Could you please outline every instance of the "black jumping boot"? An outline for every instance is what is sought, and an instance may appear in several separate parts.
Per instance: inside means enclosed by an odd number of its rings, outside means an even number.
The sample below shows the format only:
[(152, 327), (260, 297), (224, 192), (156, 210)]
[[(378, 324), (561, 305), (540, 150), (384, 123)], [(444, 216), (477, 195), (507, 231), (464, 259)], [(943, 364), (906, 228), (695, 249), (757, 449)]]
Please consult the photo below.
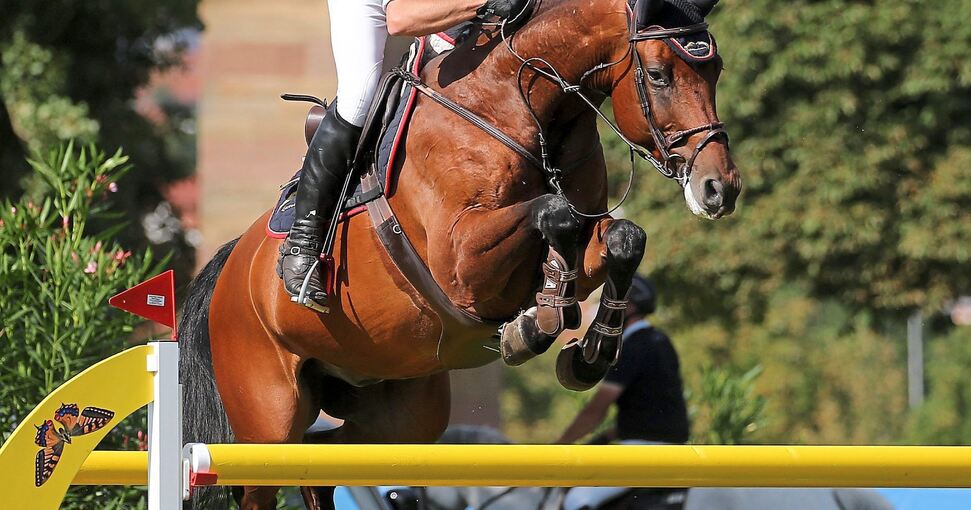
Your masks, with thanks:
[(338, 115), (336, 108), (331, 108), (317, 129), (307, 151), (296, 193), (295, 206), (296, 218), (287, 238), (280, 248), (281, 258), (278, 267), (278, 272), (292, 301), (322, 313), (328, 312), (326, 288), (322, 278), (320, 255), (322, 251), (325, 221), (333, 221), (342, 186), (349, 171), (361, 130)]

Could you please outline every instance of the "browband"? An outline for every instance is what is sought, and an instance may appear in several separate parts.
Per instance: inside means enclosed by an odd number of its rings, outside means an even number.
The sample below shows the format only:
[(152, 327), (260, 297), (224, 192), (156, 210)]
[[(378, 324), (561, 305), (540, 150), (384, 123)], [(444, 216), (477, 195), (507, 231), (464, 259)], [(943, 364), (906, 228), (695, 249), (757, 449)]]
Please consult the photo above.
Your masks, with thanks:
[(684, 36), (707, 31), (709, 26), (706, 22), (703, 22), (682, 27), (670, 28), (650, 27), (647, 29), (631, 33), (630, 41), (634, 42), (646, 40), (654, 40), (671, 38)]

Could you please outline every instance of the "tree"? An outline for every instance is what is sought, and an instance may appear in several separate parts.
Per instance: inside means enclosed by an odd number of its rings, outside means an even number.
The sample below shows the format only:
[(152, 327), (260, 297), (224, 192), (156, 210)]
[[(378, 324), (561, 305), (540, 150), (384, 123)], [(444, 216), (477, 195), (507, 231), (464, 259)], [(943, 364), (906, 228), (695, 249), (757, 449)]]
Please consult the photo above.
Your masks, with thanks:
[[(906, 399), (905, 319), (917, 308), (930, 317), (971, 288), (971, 100), (971, 28), (958, 13), (971, 11), (970, 0), (875, 2), (854, 0), (721, 2), (709, 20), (727, 66), (718, 87), (719, 113), (732, 136), (731, 151), (742, 173), (744, 186), (736, 215), (713, 223), (690, 216), (677, 186), (645, 167), (624, 211), (649, 232), (648, 251), (642, 271), (650, 273), (659, 287), (660, 308), (651, 320), (669, 332), (681, 358), (686, 388), (698, 396), (711, 381), (709, 366), (732, 373), (760, 364), (765, 371), (755, 382), (756, 394), (766, 397), (765, 420), (756, 440), (773, 442), (890, 443), (903, 441), (955, 443), (971, 442), (971, 409), (966, 381), (969, 330), (934, 320), (929, 324), (928, 401), (917, 413), (908, 411)], [(529, 439), (534, 429), (560, 429), (563, 411), (544, 400), (556, 394), (551, 374), (542, 381), (531, 371), (511, 369), (504, 410), (529, 410), (524, 419), (506, 414), (507, 429)], [(622, 189), (628, 154), (608, 130), (602, 130), (616, 189)], [(702, 420), (695, 424), (696, 438), (708, 433)]]
[[(683, 357), (688, 387), (700, 385), (698, 367), (709, 365), (747, 367), (759, 362), (766, 369), (756, 386), (768, 397), (766, 440), (889, 443), (906, 437), (904, 318), (917, 308), (931, 315), (971, 287), (971, 128), (966, 122), (971, 114), (971, 29), (957, 13), (971, 9), (969, 0), (947, 0), (933, 5), (913, 0), (885, 3), (844, 0), (798, 1), (755, 0), (720, 4), (710, 21), (727, 66), (718, 88), (719, 113), (732, 136), (732, 153), (742, 172), (744, 188), (736, 215), (714, 223), (690, 217), (674, 184), (647, 171), (625, 210), (649, 231), (647, 266), (658, 282), (663, 306), (657, 322), (670, 331)], [(971, 418), (959, 394), (935, 384), (937, 413), (949, 406), (950, 422)], [(928, 366), (930, 382), (950, 380), (934, 371), (954, 363)], [(612, 153), (613, 168), (621, 168), (627, 153)]]
[[(722, 5), (712, 22), (727, 67), (719, 86), (720, 112), (732, 135), (732, 152), (741, 169), (745, 188), (735, 217), (718, 223), (703, 222), (685, 214), (670, 184), (650, 176), (631, 206), (653, 232), (653, 259), (668, 284), (689, 294), (720, 301), (738, 317), (761, 317), (769, 292), (796, 281), (806, 281), (813, 296), (833, 296), (850, 306), (892, 313), (915, 307), (936, 310), (971, 283), (971, 180), (968, 173), (971, 160), (971, 131), (965, 124), (971, 110), (971, 63), (959, 55), (971, 46), (971, 29), (951, 14), (971, 7), (967, 0), (949, 0), (930, 9), (915, 0), (882, 5), (856, 1), (788, 2), (760, 0)], [(677, 300), (688, 308), (693, 301)]]
[[(137, 169), (120, 184), (124, 192), (118, 195), (117, 206), (136, 218), (162, 201), (158, 186), (191, 173), (195, 164), (171, 150), (173, 136), (192, 137), (191, 133), (178, 132), (178, 119), (171, 123), (155, 124), (136, 113), (132, 106), (135, 93), (149, 81), (150, 73), (179, 64), (191, 33), (202, 28), (196, 12), (198, 0), (110, 0), (94, 2), (55, 0), (40, 3), (0, 0), (0, 113), (0, 157), (4, 178), (0, 184), (0, 196), (18, 196), (25, 187), (28, 194), (35, 193), (39, 183), (31, 178), (23, 161), (28, 153), (68, 140), (96, 141), (103, 147), (124, 148)], [(144, 234), (138, 222), (133, 222), (120, 234), (127, 245), (145, 245)]]

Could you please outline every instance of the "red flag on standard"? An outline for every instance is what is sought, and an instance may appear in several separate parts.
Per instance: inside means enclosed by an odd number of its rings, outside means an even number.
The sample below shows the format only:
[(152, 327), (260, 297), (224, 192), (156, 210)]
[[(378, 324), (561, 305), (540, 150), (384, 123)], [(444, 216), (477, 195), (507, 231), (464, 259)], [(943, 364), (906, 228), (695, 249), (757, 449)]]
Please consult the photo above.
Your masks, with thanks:
[(174, 284), (174, 271), (169, 270), (114, 296), (109, 299), (110, 305), (169, 327), (173, 329), (173, 338), (175, 337), (176, 315)]

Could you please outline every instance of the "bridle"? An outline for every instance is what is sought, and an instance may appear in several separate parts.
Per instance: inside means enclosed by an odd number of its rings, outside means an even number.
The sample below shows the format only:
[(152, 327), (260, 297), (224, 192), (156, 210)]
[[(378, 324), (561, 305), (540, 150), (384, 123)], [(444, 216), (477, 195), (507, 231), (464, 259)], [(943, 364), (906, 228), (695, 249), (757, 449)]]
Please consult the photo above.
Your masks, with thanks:
[[(517, 89), (538, 130), (537, 136), (540, 153), (539, 158), (509, 136), (474, 113), (424, 84), (420, 78), (407, 70), (395, 67), (394, 72), (423, 94), (471, 123), (519, 154), (543, 172), (552, 191), (567, 198), (561, 184), (563, 173), (562, 169), (552, 164), (550, 160), (545, 131), (523, 87), (523, 72), (528, 69), (553, 81), (566, 93), (575, 94), (596, 113), (629, 148), (631, 167), (627, 187), (619, 202), (607, 211), (592, 214), (581, 212), (567, 199), (574, 214), (587, 218), (597, 218), (611, 214), (625, 202), (633, 187), (636, 165), (635, 154), (651, 163), (662, 176), (676, 181), (683, 189), (688, 184), (694, 162), (703, 149), (714, 139), (723, 138), (728, 144), (728, 135), (722, 122), (714, 122), (665, 135), (653, 115), (650, 94), (645, 83), (645, 76), (642, 59), (636, 49), (636, 43), (646, 40), (663, 40), (707, 31), (708, 25), (704, 22), (682, 27), (668, 28), (653, 26), (636, 31), (633, 14), (628, 7), (629, 31), (629, 44), (627, 52), (616, 61), (600, 64), (584, 73), (577, 84), (568, 83), (549, 61), (541, 57), (523, 57), (516, 52), (506, 31), (507, 24), (512, 25), (518, 23), (518, 18), (531, 9), (533, 1), (528, 1), (519, 15), (494, 25), (499, 27), (501, 37), (509, 52), (520, 60), (521, 64), (517, 72)], [(616, 124), (602, 113), (599, 108), (583, 91), (582, 84), (589, 76), (624, 62), (629, 56), (633, 58), (635, 69), (634, 78), (642, 112), (649, 126), (653, 140), (662, 160), (635, 144), (624, 135)], [(687, 159), (671, 149), (698, 133), (706, 133)]]
[[(723, 122), (713, 122), (685, 130), (677, 131), (666, 136), (658, 126), (652, 111), (650, 97), (645, 81), (642, 59), (635, 46), (637, 42), (647, 40), (660, 40), (694, 34), (708, 31), (708, 23), (703, 22), (692, 25), (669, 29), (658, 27), (652, 27), (636, 32), (632, 27), (630, 40), (635, 66), (635, 83), (643, 115), (647, 119), (654, 142), (663, 159), (663, 167), (656, 168), (663, 176), (677, 180), (683, 187), (687, 184), (695, 160), (702, 150), (712, 141), (717, 138), (724, 138), (727, 145), (729, 137)], [(689, 158), (685, 159), (683, 156), (672, 151), (673, 147), (699, 133), (706, 133), (699, 143), (695, 146)], [(678, 164), (679, 159), (682, 163)]]

